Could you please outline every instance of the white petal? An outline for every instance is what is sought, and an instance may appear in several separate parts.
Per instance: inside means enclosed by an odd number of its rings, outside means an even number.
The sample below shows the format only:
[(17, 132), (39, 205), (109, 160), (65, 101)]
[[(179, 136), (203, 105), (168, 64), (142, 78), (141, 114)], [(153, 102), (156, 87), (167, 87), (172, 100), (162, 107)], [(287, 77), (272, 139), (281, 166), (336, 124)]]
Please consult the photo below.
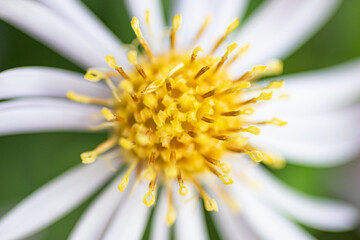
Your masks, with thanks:
[(244, 25), (235, 39), (241, 44), (251, 43), (251, 47), (247, 53), (233, 65), (233, 70), (235, 74), (239, 74), (257, 64), (263, 64), (270, 59), (275, 58), (283, 58), (287, 56), (302, 44), (314, 33), (320, 28), (334, 11), (340, 1), (336, 0), (295, 0), (291, 1), (285, 0), (272, 0), (265, 3), (252, 16)]
[(103, 98), (107, 98), (111, 95), (111, 91), (105, 86), (101, 84), (88, 81), (84, 79), (83, 74), (73, 72), (54, 68), (40, 67), (23, 67), (19, 68), (11, 69), (0, 73), (0, 99), (23, 97), (32, 97), (36, 96), (47, 97), (66, 97), (66, 93), (69, 91), (73, 91), (77, 93), (89, 96)]
[[(27, 236), (49, 225), (66, 214), (77, 206), (99, 188), (113, 173), (107, 167), (103, 161), (98, 161), (90, 165), (83, 165), (73, 168), (45, 185), (28, 197), (0, 220), (0, 239), (19, 239)], [(120, 161), (116, 160), (112, 165), (119, 166)]]
[(218, 213), (214, 213), (212, 218), (216, 224), (217, 229), (224, 238), (230, 240), (236, 240), (240, 239), (253, 240), (259, 239), (250, 227), (246, 220), (243, 216), (237, 216), (225, 205), (221, 203), (221, 198), (217, 198), (219, 199), (218, 204), (220, 209)]
[(124, 197), (129, 197), (124, 193), (120, 192), (117, 187), (124, 175), (122, 174), (114, 180), (99, 196), (86, 211), (77, 224), (68, 239), (75, 240), (81, 240), (85, 239), (89, 240), (93, 239), (94, 240), (101, 239), (102, 235), (103, 235), (106, 228), (116, 212), (117, 208), (121, 207), (122, 201)]
[(208, 50), (219, 39), (221, 35), (225, 33), (227, 26), (236, 18), (241, 18), (246, 9), (248, 1), (246, 0), (199, 0), (195, 1), (187, 0), (177, 0), (174, 5), (174, 14), (181, 14), (183, 21), (179, 30), (180, 46), (184, 48), (195, 48), (195, 46), (189, 46), (192, 41), (200, 29), (208, 13), (212, 16), (212, 20), (200, 40), (196, 45), (197, 46), (199, 45), (206, 50)]
[[(241, 19), (246, 9), (249, 0), (212, 0), (212, 3), (210, 7), (209, 13), (212, 14), (212, 21), (204, 35), (199, 42), (198, 45), (202, 46), (206, 50), (210, 50), (225, 32), (230, 23), (234, 21), (237, 18)], [(220, 46), (219, 51), (220, 54), (224, 54), (226, 49), (221, 47)]]
[[(182, 23), (179, 29), (177, 35), (178, 33), (177, 47), (184, 49), (188, 49), (189, 47), (194, 48), (196, 46), (188, 46), (193, 40), (200, 28), (201, 28), (202, 24), (210, 10), (210, 5), (208, 0), (195, 0), (197, 1), (189, 0), (175, 0), (174, 3), (173, 14), (171, 18), (175, 15), (180, 14), (182, 15)], [(171, 22), (173, 20), (168, 20)]]
[(58, 13), (70, 23), (76, 26), (78, 31), (84, 34), (87, 39), (91, 39), (98, 42), (99, 47), (106, 49), (107, 53), (115, 56), (119, 64), (123, 66), (128, 64), (125, 53), (123, 52), (122, 45), (121, 41), (99, 20), (81, 1), (77, 0), (37, 0), (52, 9), (53, 11)]
[[(260, 111), (271, 111), (276, 114), (296, 116), (315, 113), (325, 112), (343, 107), (357, 101), (360, 90), (360, 58), (346, 63), (329, 68), (297, 74), (281, 76), (281, 79), (286, 80), (281, 92), (290, 94), (289, 99), (280, 99), (282, 100), (273, 99), (270, 104), (265, 104)], [(269, 80), (279, 80), (279, 77)]]
[[(151, 50), (154, 52), (159, 53), (160, 51), (164, 51), (164, 33), (165, 29), (164, 16), (162, 8), (161, 1), (159, 0), (125, 0), (125, 2), (130, 14), (129, 14), (131, 18), (135, 16), (139, 19), (141, 31), (143, 32), (145, 38), (151, 45)], [(147, 10), (151, 11), (150, 12), (150, 27), (151, 29), (150, 32), (145, 20)]]
[(169, 239), (170, 235), (170, 228), (167, 224), (166, 220), (168, 207), (168, 202), (166, 194), (166, 191), (163, 190), (159, 199), (156, 203), (156, 206), (153, 218), (152, 228), (150, 232), (150, 239), (155, 240), (164, 240)]
[(177, 240), (185, 240), (192, 239), (203, 240), (208, 239), (207, 229), (204, 220), (204, 216), (201, 204), (199, 199), (194, 198), (187, 201), (183, 201), (178, 210), (177, 209), (178, 215), (175, 224), (175, 235)]
[(106, 240), (121, 239), (132, 240), (136, 240), (140, 239), (144, 232), (146, 224), (148, 219), (150, 208), (146, 206), (143, 202), (143, 196), (147, 193), (148, 189), (148, 184), (142, 183), (135, 187), (135, 189), (132, 195), (128, 197), (126, 196), (125, 200), (114, 214), (115, 214), (114, 218), (111, 222), (102, 239)]
[(0, 135), (47, 131), (71, 130), (80, 131), (88, 131), (90, 127), (99, 124), (100, 120), (92, 117), (93, 114), (97, 114), (101, 111), (100, 107), (90, 105), (80, 104), (64, 100), (40, 98), (42, 99), (25, 99), (9, 101), (0, 103)]
[[(274, 115), (287, 121), (287, 125), (281, 127), (267, 126), (261, 127), (262, 131), (259, 137), (276, 140), (284, 140), (295, 143), (298, 142), (305, 142), (313, 144), (323, 144), (336, 143), (348, 141), (355, 141), (356, 139), (360, 139), (360, 130), (357, 126), (360, 121), (360, 103), (358, 106), (354, 106), (341, 110), (322, 114), (299, 116), (291, 116)], [(264, 115), (267, 117), (261, 117), (262, 119), (269, 118), (269, 115)], [(255, 142), (258, 137), (254, 137)]]
[(320, 167), (326, 167), (335, 166), (346, 162), (355, 159), (359, 154), (359, 149), (358, 145), (359, 139), (335, 143), (316, 144), (304, 142), (290, 142), (285, 139), (280, 140), (276, 139), (268, 138), (262, 138), (260, 137), (253, 141), (254, 145), (266, 150), (271, 151), (279, 152), (280, 154), (284, 155), (288, 162), (294, 163), (307, 166)]
[(307, 233), (298, 226), (274, 211), (270, 208), (263, 204), (261, 200), (253, 196), (242, 184), (238, 182), (234, 182), (234, 184), (230, 186), (231, 192), (238, 202), (242, 203), (242, 213), (245, 218), (254, 230), (260, 237), (261, 239), (272, 240), (287, 240), (289, 239), (296, 240), (315, 239)]
[(304, 224), (317, 229), (331, 231), (345, 231), (355, 227), (359, 219), (359, 213), (357, 209), (343, 202), (308, 196), (290, 188), (270, 174), (265, 169), (260, 166), (258, 166), (246, 172), (252, 179), (256, 180), (260, 184), (261, 188), (257, 193), (259, 197), (271, 202), (275, 207)]
[(104, 57), (107, 53), (102, 50), (101, 45), (94, 44), (92, 40), (85, 37), (72, 26), (71, 23), (66, 22), (50, 10), (40, 4), (33, 1), (15, 0), (10, 1), (6, 0), (0, 0), (0, 18), (10, 23), (34, 37), (37, 38), (75, 62), (84, 67), (98, 67), (107, 66)]

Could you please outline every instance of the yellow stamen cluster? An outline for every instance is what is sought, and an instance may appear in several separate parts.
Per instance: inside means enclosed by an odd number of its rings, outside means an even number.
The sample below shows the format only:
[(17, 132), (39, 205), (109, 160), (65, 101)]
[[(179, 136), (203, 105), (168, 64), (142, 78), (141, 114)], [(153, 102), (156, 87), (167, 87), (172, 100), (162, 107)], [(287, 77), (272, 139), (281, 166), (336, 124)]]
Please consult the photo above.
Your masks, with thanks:
[[(185, 196), (189, 191), (185, 183), (191, 183), (203, 199), (206, 209), (210, 211), (219, 211), (216, 202), (208, 196), (197, 179), (200, 174), (209, 173), (214, 174), (226, 185), (233, 183), (230, 165), (222, 160), (227, 151), (246, 154), (255, 162), (263, 162), (272, 165), (279, 165), (280, 158), (261, 151), (250, 145), (243, 133), (260, 134), (260, 129), (255, 125), (272, 124), (281, 126), (287, 123), (275, 118), (268, 121), (250, 123), (246, 117), (254, 112), (253, 106), (258, 102), (270, 100), (274, 89), (281, 87), (283, 82), (272, 82), (269, 86), (255, 90), (262, 91), (254, 98), (246, 99), (244, 93), (251, 90), (253, 81), (263, 76), (281, 72), (282, 64), (276, 60), (267, 66), (256, 66), (252, 70), (235, 79), (228, 74), (228, 58), (238, 47), (237, 43), (230, 44), (221, 57), (216, 57), (211, 54), (222, 45), (226, 38), (238, 25), (238, 19), (229, 25), (225, 33), (216, 43), (209, 55), (199, 53), (204, 50), (200, 47), (195, 47), (191, 52), (176, 51), (176, 33), (181, 23), (181, 16), (177, 14), (174, 18), (170, 38), (170, 51), (166, 54), (156, 55), (152, 53), (140, 30), (139, 22), (135, 17), (131, 22), (132, 27), (146, 54), (131, 51), (127, 54), (129, 62), (134, 66), (133, 70), (126, 72), (118, 64), (113, 56), (106, 56), (107, 64), (116, 71), (105, 73), (91, 68), (84, 77), (89, 80), (94, 81), (104, 80), (113, 93), (114, 99), (104, 101), (69, 92), (68, 97), (76, 101), (106, 105), (111, 108), (103, 108), (101, 113), (109, 124), (101, 126), (114, 128), (112, 137), (92, 151), (81, 154), (84, 163), (91, 163), (100, 154), (118, 144), (133, 156), (128, 169), (118, 188), (123, 192), (129, 183), (129, 177), (137, 167), (137, 179), (144, 178), (149, 181), (149, 191), (144, 196), (144, 202), (148, 207), (155, 202), (156, 182), (164, 183), (168, 188), (170, 180), (178, 182), (180, 195)], [(169, 208), (167, 220), (170, 225), (174, 222), (176, 215), (171, 188), (168, 192), (169, 200)], [(238, 57), (249, 48), (247, 44), (235, 54), (234, 59)], [(210, 21), (208, 16), (197, 37), (201, 35)], [(115, 85), (113, 77), (120, 79), (119, 84)]]

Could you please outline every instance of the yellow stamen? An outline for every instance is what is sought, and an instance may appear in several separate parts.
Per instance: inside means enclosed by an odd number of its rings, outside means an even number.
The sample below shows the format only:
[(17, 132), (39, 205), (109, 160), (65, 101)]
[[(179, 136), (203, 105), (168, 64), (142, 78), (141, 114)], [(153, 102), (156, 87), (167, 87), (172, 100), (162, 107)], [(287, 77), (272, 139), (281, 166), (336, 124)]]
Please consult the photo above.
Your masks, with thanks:
[(135, 17), (133, 17), (131, 23), (132, 28), (140, 43), (150, 58), (151, 60), (153, 57), (152, 53), (145, 39), (144, 38), (140, 29), (140, 27), (138, 19)]
[(133, 161), (127, 171), (123, 178), (120, 182), (118, 186), (118, 189), (122, 192), (124, 191), (127, 186), (129, 182), (129, 177), (132, 172), (138, 163), (138, 161)]
[(205, 19), (200, 29), (197, 34), (194, 38), (191, 45), (195, 44), (201, 37), (205, 31), (206, 29), (209, 25), (211, 21), (212, 17), (210, 14), (208, 14)]
[(95, 161), (96, 157), (103, 153), (107, 151), (111, 148), (114, 147), (117, 141), (117, 136), (114, 136), (97, 146), (94, 150), (82, 153), (81, 156), (82, 162), (86, 164), (87, 164), (91, 163)]
[(106, 99), (97, 98), (93, 98), (88, 96), (79, 94), (72, 92), (68, 92), (66, 97), (73, 101), (89, 104), (98, 104), (103, 105), (112, 106), (113, 104), (112, 100)]
[(238, 27), (239, 23), (239, 19), (238, 18), (234, 20), (228, 27), (225, 33), (216, 43), (210, 53), (211, 54), (213, 54), (217, 49), (226, 39), (229, 34), (230, 34)]
[(181, 16), (182, 15), (177, 15), (173, 17), (173, 26), (171, 30), (170, 40), (171, 44), (171, 49), (175, 49), (176, 33), (178, 30), (180, 26), (182, 21)]

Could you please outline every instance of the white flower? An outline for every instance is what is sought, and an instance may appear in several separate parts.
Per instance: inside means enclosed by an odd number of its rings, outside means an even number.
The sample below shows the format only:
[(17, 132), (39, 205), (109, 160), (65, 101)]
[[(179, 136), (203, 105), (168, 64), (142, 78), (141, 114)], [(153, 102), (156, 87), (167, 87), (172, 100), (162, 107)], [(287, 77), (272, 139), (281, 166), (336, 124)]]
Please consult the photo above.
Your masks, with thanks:
[[(288, 101), (275, 100), (272, 104), (259, 107), (251, 117), (252, 121), (263, 121), (264, 116), (277, 116), (287, 120), (290, 124), (281, 128), (264, 127), (260, 136), (251, 139), (256, 146), (283, 154), (291, 162), (311, 166), (331, 166), (343, 163), (359, 154), (358, 143), (360, 132), (357, 126), (360, 114), (359, 106), (350, 106), (357, 98), (359, 91), (360, 60), (329, 69), (283, 77), (287, 81), (283, 90), (292, 96)], [(263, 168), (242, 157), (237, 157), (229, 160), (237, 177), (232, 185), (219, 189), (215, 180), (204, 177), (203, 182), (209, 194), (218, 199), (219, 211), (214, 218), (221, 234), (228, 239), (313, 239), (310, 235), (288, 219), (288, 217), (308, 226), (322, 230), (339, 231), (351, 229), (359, 219), (357, 209), (342, 202), (311, 197), (290, 189), (272, 176)], [(102, 110), (96, 105), (85, 105), (58, 98), (65, 98), (69, 90), (97, 98), (108, 98), (112, 92), (103, 84), (84, 81), (81, 74), (58, 69), (39, 67), (27, 67), (5, 71), (0, 74), (0, 99), (21, 98), (0, 103), (0, 135), (19, 133), (61, 130), (85, 131), (97, 121), (91, 117)], [(132, 68), (126, 59), (126, 49), (116, 37), (111, 33), (78, 0), (0, 0), (0, 18), (14, 25), (48, 45), (82, 67), (107, 67), (104, 57), (111, 53), (125, 70)], [(266, 63), (270, 59), (286, 57), (322, 25), (338, 5), (338, 0), (270, 0), (263, 4), (233, 37), (241, 46), (250, 43), (251, 47), (242, 57), (236, 60), (228, 71), (234, 76), (240, 76), (253, 66)], [(18, 239), (29, 235), (47, 226), (77, 206), (109, 180), (114, 174), (109, 168), (121, 168), (124, 162), (116, 149), (102, 155), (92, 164), (75, 167), (41, 188), (22, 202), (0, 220), (0, 239)], [(135, 188), (132, 197), (118, 191), (116, 187), (126, 174), (121, 172), (99, 196), (85, 213), (71, 234), (70, 239), (140, 239), (150, 211), (142, 202), (143, 196), (148, 190), (146, 183), (141, 183)], [(196, 43), (209, 52), (232, 20), (243, 14), (247, 0), (176, 0), (174, 14), (182, 14), (182, 26), (176, 33), (176, 47), (181, 50), (185, 49), (195, 37), (208, 13), (212, 14), (213, 20)], [(132, 15), (137, 16), (142, 27), (147, 25), (146, 9), (151, 11), (151, 28), (143, 28), (144, 36), (154, 54), (168, 52), (169, 47), (163, 35), (165, 28), (159, 0), (127, 0), (126, 3)], [(176, 239), (206, 239), (207, 235), (199, 201), (191, 197), (184, 205), (183, 197), (173, 194), (177, 215), (175, 229)], [(176, 212), (167, 209), (169, 199), (164, 188), (158, 199), (151, 235), (151, 239), (166, 239), (170, 233), (165, 219)], [(227, 206), (233, 206), (235, 201), (241, 208), (241, 215), (233, 214)]]

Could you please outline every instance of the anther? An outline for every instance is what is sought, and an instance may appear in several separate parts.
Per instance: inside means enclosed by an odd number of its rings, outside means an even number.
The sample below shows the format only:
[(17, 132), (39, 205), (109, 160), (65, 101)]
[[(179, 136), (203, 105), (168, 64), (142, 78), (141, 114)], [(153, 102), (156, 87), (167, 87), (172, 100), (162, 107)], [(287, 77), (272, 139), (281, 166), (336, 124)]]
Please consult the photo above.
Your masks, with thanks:
[(215, 121), (216, 120), (206, 117), (202, 117), (201, 120), (208, 123), (214, 123)]

